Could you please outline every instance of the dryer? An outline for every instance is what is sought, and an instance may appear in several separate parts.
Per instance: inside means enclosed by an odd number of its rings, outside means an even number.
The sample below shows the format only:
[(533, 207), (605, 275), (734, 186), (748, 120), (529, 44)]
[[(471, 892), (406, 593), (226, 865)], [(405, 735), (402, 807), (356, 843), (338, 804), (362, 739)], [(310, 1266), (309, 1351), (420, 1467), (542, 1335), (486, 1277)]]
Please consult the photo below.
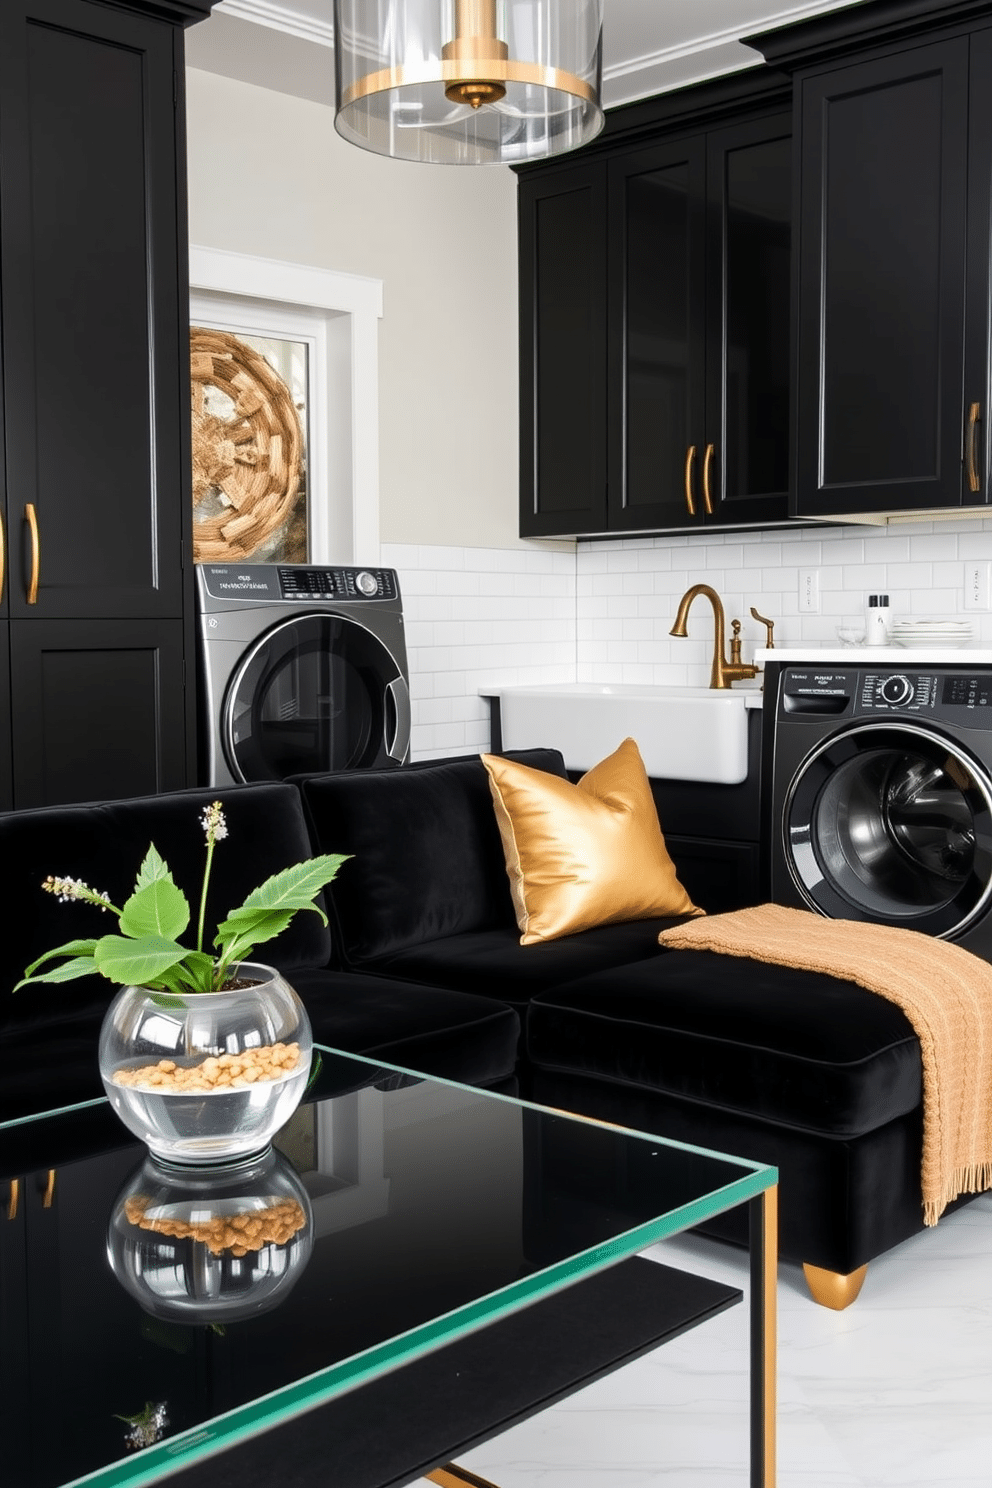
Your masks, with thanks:
[(774, 902), (810, 909), (827, 917), (870, 921), (913, 929), (955, 942), (992, 960), (992, 667), (885, 663), (879, 665), (783, 664), (772, 704), (770, 888)]
[(401, 599), (396, 572), (390, 569), (293, 565), (201, 564), (197, 568), (201, 721), (201, 775), (208, 786), (283, 778), (298, 773), (399, 765), (409, 759), (410, 699)]

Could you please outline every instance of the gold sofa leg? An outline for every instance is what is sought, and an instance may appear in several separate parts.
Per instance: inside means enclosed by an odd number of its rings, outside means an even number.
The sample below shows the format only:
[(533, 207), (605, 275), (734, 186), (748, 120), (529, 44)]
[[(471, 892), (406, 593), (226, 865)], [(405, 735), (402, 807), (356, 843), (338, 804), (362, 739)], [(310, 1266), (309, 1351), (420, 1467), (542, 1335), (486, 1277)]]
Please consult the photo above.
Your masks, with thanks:
[(804, 1275), (812, 1297), (818, 1304), (836, 1310), (843, 1310), (855, 1301), (861, 1290), (867, 1271), (867, 1264), (847, 1275), (843, 1275), (803, 1262)]
[(450, 1463), (426, 1474), (426, 1479), (442, 1488), (496, 1488), (491, 1482), (473, 1474), (466, 1469), (454, 1463)]

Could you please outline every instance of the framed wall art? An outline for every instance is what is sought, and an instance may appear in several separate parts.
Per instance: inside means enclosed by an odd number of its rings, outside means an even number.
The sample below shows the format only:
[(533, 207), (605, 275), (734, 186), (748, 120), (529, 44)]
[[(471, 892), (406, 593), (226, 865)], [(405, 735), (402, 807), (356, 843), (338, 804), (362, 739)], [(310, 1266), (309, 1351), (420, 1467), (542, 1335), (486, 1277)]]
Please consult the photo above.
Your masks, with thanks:
[(378, 483), (378, 320), (383, 312), (380, 281), (194, 246), (190, 251), (190, 355), (194, 562), (376, 564), (379, 556)]

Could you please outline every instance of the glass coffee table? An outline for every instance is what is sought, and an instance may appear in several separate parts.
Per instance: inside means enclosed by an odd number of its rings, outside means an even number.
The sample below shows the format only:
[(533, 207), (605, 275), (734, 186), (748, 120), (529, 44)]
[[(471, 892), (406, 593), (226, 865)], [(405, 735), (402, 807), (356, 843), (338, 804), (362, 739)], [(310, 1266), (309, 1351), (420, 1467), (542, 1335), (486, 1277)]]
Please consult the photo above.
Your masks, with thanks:
[(776, 1169), (575, 1117), (325, 1049), (309, 1094), (267, 1155), (223, 1170), (166, 1169), (150, 1161), (101, 1100), (0, 1126), (0, 1478), (5, 1488), (139, 1488), (174, 1474), (182, 1488), (235, 1488), (247, 1481), (296, 1488), (388, 1488), (426, 1476), (445, 1488), (484, 1482), (449, 1459), (741, 1300), (737, 1290), (637, 1257), (646, 1247), (738, 1204), (750, 1205), (751, 1486), (774, 1485)]

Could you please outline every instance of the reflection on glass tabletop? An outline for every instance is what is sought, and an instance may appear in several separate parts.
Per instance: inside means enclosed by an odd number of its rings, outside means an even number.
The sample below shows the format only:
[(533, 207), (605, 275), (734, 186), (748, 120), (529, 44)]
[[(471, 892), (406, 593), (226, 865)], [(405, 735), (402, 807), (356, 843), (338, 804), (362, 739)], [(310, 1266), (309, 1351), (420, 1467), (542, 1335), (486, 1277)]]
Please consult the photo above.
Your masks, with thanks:
[(0, 1126), (0, 1408), (4, 1488), (60, 1488), (85, 1477), (94, 1488), (143, 1484), (317, 1405), (646, 1248), (649, 1244), (756, 1196), (775, 1184), (775, 1169), (532, 1106), (504, 1097), (325, 1050), (317, 1081), (269, 1153), (222, 1170), (165, 1169), (132, 1141), (103, 1101)]

